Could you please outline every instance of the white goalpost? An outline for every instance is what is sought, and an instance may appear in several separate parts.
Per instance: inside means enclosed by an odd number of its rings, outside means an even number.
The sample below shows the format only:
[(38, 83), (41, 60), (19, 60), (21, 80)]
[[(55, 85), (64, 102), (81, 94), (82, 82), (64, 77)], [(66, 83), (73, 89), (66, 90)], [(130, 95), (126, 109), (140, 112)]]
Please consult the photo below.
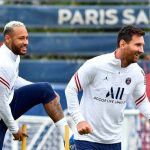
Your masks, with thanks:
[(127, 110), (125, 111), (125, 115), (122, 131), (122, 150), (138, 150), (140, 142), (139, 136), (140, 124), (139, 111), (134, 109), (132, 110)]

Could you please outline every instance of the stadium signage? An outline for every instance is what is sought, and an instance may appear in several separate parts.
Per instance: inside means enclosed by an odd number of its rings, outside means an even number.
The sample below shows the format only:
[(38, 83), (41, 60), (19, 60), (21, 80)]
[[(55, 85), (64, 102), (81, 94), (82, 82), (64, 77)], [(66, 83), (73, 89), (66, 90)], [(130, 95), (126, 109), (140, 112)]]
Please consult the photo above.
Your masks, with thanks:
[(134, 8), (126, 8), (122, 7), (124, 8), (109, 8), (93, 9), (89, 8), (81, 9), (75, 8), (77, 9), (68, 9), (70, 8), (63, 9), (59, 9), (58, 12), (58, 24), (60, 25), (64, 25), (68, 24), (76, 26), (84, 27), (84, 26), (88, 27), (98, 26), (96, 27), (105, 26), (118, 26), (134, 24), (137, 25), (146, 25), (146, 26), (150, 25), (150, 9), (136, 7)]
[(23, 6), (19, 5), (21, 6), (0, 6), (1, 13), (0, 14), (0, 27), (4, 27), (5, 23), (11, 20), (19, 20), (25, 23), (28, 27), (49, 28), (119, 28), (123, 26), (123, 25), (127, 25), (134, 24), (144, 28), (150, 28), (150, 6), (54, 6)]

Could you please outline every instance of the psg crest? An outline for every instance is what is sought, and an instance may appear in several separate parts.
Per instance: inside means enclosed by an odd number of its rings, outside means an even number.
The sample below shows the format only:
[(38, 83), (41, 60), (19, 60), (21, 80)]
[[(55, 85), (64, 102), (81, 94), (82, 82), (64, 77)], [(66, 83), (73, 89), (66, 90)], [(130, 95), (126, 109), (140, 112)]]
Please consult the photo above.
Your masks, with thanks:
[(132, 78), (128, 77), (125, 82), (126, 82), (127, 86), (128, 85), (131, 83), (131, 79)]

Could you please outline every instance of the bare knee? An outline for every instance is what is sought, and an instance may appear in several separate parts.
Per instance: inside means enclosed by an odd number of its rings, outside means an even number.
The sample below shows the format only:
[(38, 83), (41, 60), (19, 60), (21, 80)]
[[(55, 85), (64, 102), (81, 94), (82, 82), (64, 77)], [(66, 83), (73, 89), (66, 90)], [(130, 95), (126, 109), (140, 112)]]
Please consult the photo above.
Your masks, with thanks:
[(60, 103), (60, 97), (58, 93), (56, 92), (55, 91), (56, 97), (54, 100), (56, 99), (57, 100), (55, 101)]

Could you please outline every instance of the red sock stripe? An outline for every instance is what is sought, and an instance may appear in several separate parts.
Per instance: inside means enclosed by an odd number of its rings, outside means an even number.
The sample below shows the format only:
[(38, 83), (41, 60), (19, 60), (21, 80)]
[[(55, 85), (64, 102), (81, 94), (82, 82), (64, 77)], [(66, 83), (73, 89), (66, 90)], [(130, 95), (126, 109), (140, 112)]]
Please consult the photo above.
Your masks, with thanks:
[(145, 92), (140, 98), (135, 101), (136, 105), (137, 105), (143, 101), (145, 99), (146, 95)]
[(10, 89), (10, 86), (8, 82), (2, 78), (0, 76), (0, 82), (4, 85), (9, 89)]
[(78, 91), (82, 90), (81, 89), (80, 81), (79, 80), (77, 72), (74, 77), (75, 77), (75, 81)]

